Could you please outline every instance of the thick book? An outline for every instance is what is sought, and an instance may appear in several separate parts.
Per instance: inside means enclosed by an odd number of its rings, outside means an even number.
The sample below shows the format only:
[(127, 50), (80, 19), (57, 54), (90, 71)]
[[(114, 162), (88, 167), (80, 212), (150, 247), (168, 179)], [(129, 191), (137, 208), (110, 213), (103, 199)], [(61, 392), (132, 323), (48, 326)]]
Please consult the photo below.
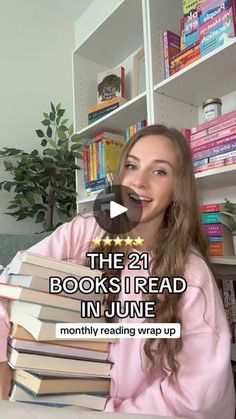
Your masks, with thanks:
[[(13, 311), (10, 314), (10, 322), (18, 324), (24, 328), (33, 336), (35, 340), (40, 341), (47, 341), (56, 340), (56, 326), (57, 322), (48, 321), (44, 320), (44, 321), (38, 319), (30, 315), (21, 312)], [(114, 339), (104, 338), (105, 341), (114, 341)]]
[(164, 60), (165, 78), (168, 78), (170, 75), (170, 67), (171, 61), (174, 56), (180, 52), (180, 37), (179, 35), (167, 30), (163, 34), (163, 44), (164, 56)]
[(195, 153), (194, 151), (192, 154), (193, 161), (203, 159), (205, 158), (217, 156), (223, 153), (231, 152), (236, 150), (236, 139), (233, 140), (227, 143), (214, 147), (212, 147), (203, 151), (197, 152)]
[(110, 377), (111, 362), (106, 361), (93, 361), (81, 359), (74, 359), (63, 357), (57, 357), (46, 355), (40, 355), (33, 353), (25, 353), (15, 349), (8, 346), (8, 361), (11, 367), (15, 369), (35, 370), (48, 373), (53, 372), (75, 375), (81, 375), (105, 377)]
[(67, 310), (75, 311), (80, 312), (81, 310), (81, 300), (74, 299), (67, 297), (61, 296), (57, 294), (52, 294), (45, 292), (30, 289), (18, 286), (7, 284), (9, 283), (0, 283), (0, 296), (2, 299), (23, 301), (27, 302), (40, 304), (46, 306), (60, 308)]
[(123, 142), (124, 140), (124, 136), (119, 134), (114, 133), (106, 131), (102, 132), (96, 135), (95, 140), (95, 141), (99, 141), (103, 139), (105, 139), (119, 141), (119, 140)]
[(10, 401), (18, 401), (33, 402), (37, 404), (43, 404), (47, 403), (48, 405), (52, 404), (62, 405), (74, 405), (100, 411), (104, 410), (107, 399), (107, 395), (103, 395), (77, 394), (55, 395), (35, 397), (34, 395), (30, 394), (30, 392), (18, 385), (14, 383), (11, 393), (10, 397)]
[(106, 102), (104, 101), (110, 100), (116, 97), (121, 97), (125, 98), (125, 68), (119, 65), (118, 67), (105, 71), (98, 73), (97, 78), (97, 103)]
[[(50, 341), (50, 344), (52, 344), (64, 346), (68, 347), (85, 349), (106, 352), (108, 351), (109, 343), (110, 342), (102, 341), (97, 341), (97, 339), (85, 339), (87, 340), (82, 339), (74, 340), (68, 339), (61, 340), (57, 339), (57, 340)], [(13, 338), (18, 339), (34, 342), (37, 342), (34, 338), (26, 329), (21, 326), (17, 324), (12, 324), (10, 332), (10, 336)]]
[(222, 203), (218, 203), (208, 204), (204, 204), (200, 205), (200, 209), (201, 213), (210, 213), (215, 212), (224, 211), (224, 209), (226, 202)]
[(47, 269), (49, 273), (45, 276), (47, 277), (54, 275), (54, 271), (60, 272), (64, 274), (74, 275), (77, 277), (88, 276), (94, 277), (95, 276), (99, 276), (103, 273), (100, 271), (95, 269), (93, 270), (88, 267), (80, 265), (70, 262), (44, 256), (27, 251), (22, 253), (19, 260), (12, 262), (9, 266), (8, 272), (13, 273), (27, 275), (27, 274), (23, 273), (22, 270), (23, 263), (34, 266), (34, 271), (28, 274), (33, 275), (44, 276), (36, 273), (38, 267), (45, 268), (45, 272)]
[(104, 316), (98, 317), (100, 318), (94, 317), (87, 318), (81, 317), (81, 313), (76, 311), (67, 310), (60, 308), (45, 306), (35, 303), (31, 303), (23, 301), (11, 301), (9, 305), (9, 309), (10, 313), (19, 312), (28, 315), (32, 316), (37, 319), (42, 320), (55, 322), (88, 323), (94, 323), (105, 322)]
[(36, 396), (38, 395), (42, 395), (74, 393), (104, 393), (109, 391), (110, 385), (110, 378), (79, 377), (59, 377), (45, 374), (35, 373), (31, 371), (20, 370), (16, 369), (18, 370), (13, 370), (13, 381), (21, 385), (27, 389)]
[[(49, 292), (49, 279), (33, 275), (24, 275), (12, 274), (8, 274), (7, 283), (13, 285), (21, 286), (25, 288), (29, 288), (38, 291)], [(79, 289), (71, 295), (62, 290), (58, 295), (72, 298), (73, 299), (79, 299), (85, 301), (100, 301), (102, 302), (104, 297), (103, 294), (99, 294), (91, 293), (90, 294), (82, 293)], [(68, 282), (68, 288), (70, 288), (70, 284)]]
[(93, 113), (101, 110), (107, 107), (115, 104), (118, 103), (121, 105), (127, 102), (127, 99), (124, 98), (120, 96), (117, 96), (109, 100), (104, 101), (100, 103), (89, 108), (88, 109), (88, 114), (92, 114)]
[[(225, 122), (228, 121), (233, 118), (236, 118), (236, 111), (231, 111), (233, 112), (229, 112), (211, 120), (205, 122), (196, 126), (191, 129), (191, 141), (196, 139), (198, 138), (196, 135), (196, 134), (208, 129), (217, 125), (221, 125), (220, 126)], [(207, 132), (206, 134), (203, 135), (207, 135)]]
[(48, 354), (56, 356), (62, 356), (74, 358), (86, 358), (91, 360), (106, 361), (108, 358), (108, 352), (104, 352), (88, 349), (76, 348), (65, 346), (53, 344), (50, 342), (27, 341), (25, 340), (16, 339), (9, 337), (8, 341), (11, 347), (17, 350), (24, 352), (36, 353), (41, 354)]

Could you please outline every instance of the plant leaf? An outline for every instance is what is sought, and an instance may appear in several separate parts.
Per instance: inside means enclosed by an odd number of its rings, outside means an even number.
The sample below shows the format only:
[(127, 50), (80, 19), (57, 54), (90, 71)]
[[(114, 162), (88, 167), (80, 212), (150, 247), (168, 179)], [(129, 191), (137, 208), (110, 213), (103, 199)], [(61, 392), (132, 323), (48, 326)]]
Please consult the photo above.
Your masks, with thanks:
[(45, 137), (44, 136), (44, 134), (42, 130), (38, 129), (37, 131), (36, 129), (37, 136), (41, 138)]
[(49, 126), (51, 123), (52, 122), (48, 119), (43, 119), (45, 120), (41, 121), (42, 124), (46, 126)]
[(48, 137), (51, 138), (52, 136), (52, 130), (50, 126), (49, 125), (46, 132)]
[(52, 112), (55, 113), (56, 112), (54, 104), (51, 102), (50, 101)]

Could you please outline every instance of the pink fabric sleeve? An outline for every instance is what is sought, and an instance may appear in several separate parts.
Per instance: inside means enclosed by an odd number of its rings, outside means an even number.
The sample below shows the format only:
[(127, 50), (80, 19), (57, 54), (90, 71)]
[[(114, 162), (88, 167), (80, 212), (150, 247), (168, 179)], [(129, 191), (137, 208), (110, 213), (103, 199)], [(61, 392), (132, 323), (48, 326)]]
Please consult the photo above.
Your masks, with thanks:
[[(35, 245), (28, 249), (32, 252), (61, 260), (72, 259), (78, 259), (82, 249), (88, 245), (93, 237), (94, 232), (96, 227), (96, 223), (94, 217), (85, 218), (78, 216), (60, 226), (50, 235)], [(10, 325), (7, 310), (7, 303), (3, 301), (0, 301), (0, 362), (3, 362), (7, 360), (6, 353), (7, 341)], [(8, 275), (5, 268), (0, 277), (0, 282), (7, 282)], [(20, 259), (22, 253), (20, 250), (13, 259), (12, 262)]]
[[(205, 289), (198, 286), (190, 286), (183, 297), (183, 304), (181, 312), (183, 321), (182, 335), (183, 339), (183, 347), (176, 357), (179, 363), (178, 385), (169, 381), (169, 373), (164, 378), (157, 375), (150, 385), (134, 397), (123, 400), (112, 398), (108, 401), (105, 410), (107, 412), (140, 413), (185, 417), (189, 419), (220, 419), (224, 417), (228, 419), (234, 419), (235, 405), (235, 394), (232, 370), (230, 362), (231, 336), (218, 290), (213, 284), (211, 275), (205, 271), (205, 284), (209, 281), (209, 286), (205, 285)], [(132, 377), (121, 377), (121, 381), (126, 385), (128, 379), (132, 381)], [(125, 353), (120, 353), (120, 359), (125, 357)], [(207, 294), (211, 287), (211, 295)]]

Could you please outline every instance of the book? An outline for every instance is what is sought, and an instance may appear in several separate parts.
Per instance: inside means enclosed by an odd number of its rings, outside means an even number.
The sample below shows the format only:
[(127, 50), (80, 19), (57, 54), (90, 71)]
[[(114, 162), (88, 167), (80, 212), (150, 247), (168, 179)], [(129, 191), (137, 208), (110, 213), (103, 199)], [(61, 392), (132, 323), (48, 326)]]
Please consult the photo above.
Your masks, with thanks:
[(53, 376), (42, 373), (35, 373), (31, 371), (19, 370), (13, 370), (13, 381), (16, 383), (21, 385), (27, 389), (36, 396), (38, 395), (42, 395), (74, 393), (80, 392), (93, 393), (97, 392), (104, 393), (109, 391), (110, 383), (110, 378), (81, 377), (61, 377)]
[(226, 44), (229, 39), (235, 36), (235, 25), (233, 11), (232, 7), (224, 10), (209, 21), (201, 25), (199, 29), (200, 41), (200, 50), (201, 56), (203, 56), (225, 44)]
[(105, 108), (115, 104), (118, 103), (121, 105), (127, 102), (127, 101), (128, 100), (123, 97), (119, 96), (115, 96), (115, 97), (109, 100), (104, 101), (89, 108), (88, 109), (88, 114), (92, 114), (93, 113), (101, 110)]
[(119, 134), (105, 131), (104, 131), (102, 132), (101, 132), (95, 136), (95, 141), (97, 141), (97, 142), (103, 139), (118, 141), (124, 142), (124, 136)]
[(203, 159), (208, 157), (211, 158), (211, 157), (220, 155), (223, 153), (232, 152), (236, 150), (236, 139), (234, 140), (222, 145), (206, 149), (207, 150), (197, 152), (193, 152), (192, 155), (193, 160), (198, 160)]
[[(33, 336), (36, 341), (47, 341), (56, 340), (56, 326), (57, 322), (42, 320), (40, 320), (28, 314), (20, 312), (10, 310), (10, 321), (17, 324), (21, 326), (25, 329)], [(105, 341), (111, 341), (107, 338), (104, 338)], [(91, 318), (90, 321), (94, 321)], [(87, 319), (87, 323), (88, 321), (90, 319)]]
[(168, 78), (170, 75), (170, 69), (171, 61), (174, 56), (180, 52), (180, 36), (168, 30), (163, 33), (163, 42), (164, 60), (165, 78)]
[(97, 78), (97, 102), (98, 104), (105, 101), (112, 99), (117, 96), (125, 98), (125, 70), (123, 66), (118, 66), (118, 67), (105, 71), (98, 73)]
[(8, 346), (8, 361), (11, 367), (15, 369), (15, 368), (28, 370), (34, 370), (47, 372), (49, 374), (54, 371), (59, 373), (70, 374), (75, 376), (83, 374), (84, 375), (106, 377), (110, 376), (111, 363), (107, 361), (93, 361), (81, 359), (74, 359), (63, 357), (56, 357), (45, 355), (40, 355), (33, 353), (25, 353), (15, 349)]
[(195, 134), (191, 134), (190, 141), (193, 146), (201, 145), (203, 141), (206, 141), (208, 135), (209, 135), (233, 126), (236, 125), (236, 116), (231, 118), (230, 119), (220, 123), (218, 123), (218, 118), (213, 119), (216, 121), (214, 125), (210, 127), (198, 132)]
[[(103, 341), (105, 340), (101, 341), (87, 338), (89, 339), (74, 340), (70, 339), (60, 340), (59, 339), (50, 341), (50, 344), (65, 346), (73, 348), (77, 348), (106, 352), (108, 351), (109, 343), (110, 342)], [(24, 340), (32, 342), (36, 342), (36, 341), (32, 335), (25, 329), (19, 325), (17, 324), (12, 324), (11, 326), (10, 337), (16, 339)]]
[(120, 103), (117, 103), (115, 104), (103, 109), (103, 110), (95, 112), (96, 113), (90, 114), (88, 116), (88, 123), (90, 124), (94, 122), (95, 122), (101, 118), (105, 116), (116, 109), (120, 107), (119, 104)]
[[(195, 146), (194, 142), (190, 144), (190, 146), (192, 150), (193, 153), (196, 152), (202, 151), (207, 149), (225, 144), (235, 140), (236, 138), (236, 134), (233, 134), (233, 135), (216, 140), (208, 142), (208, 138), (200, 140), (201, 144)], [(195, 141), (198, 142), (199, 142), (199, 140)]]
[[(45, 292), (49, 292), (49, 280), (45, 278), (37, 276), (31, 275), (25, 275), (9, 274), (6, 282), (10, 285), (14, 285), (21, 286), (25, 288), (31, 288), (29, 289)], [(80, 299), (85, 301), (89, 301), (93, 300), (102, 302), (104, 298), (102, 294), (96, 294), (92, 293), (90, 294), (82, 293), (79, 289), (71, 295), (62, 290), (59, 295), (62, 296), (69, 297), (73, 299)], [(67, 317), (71, 317), (70, 313)], [(70, 288), (69, 283), (68, 284), (68, 288)], [(61, 315), (65, 312), (63, 311)], [(73, 314), (74, 318), (76, 316)]]
[(193, 62), (200, 58), (200, 48), (199, 43), (196, 43), (186, 48), (182, 51), (173, 57), (171, 61), (171, 75), (172, 75), (184, 68)]
[[(21, 313), (30, 315), (40, 320), (48, 320), (60, 322), (86, 322), (92, 321), (89, 319), (81, 317), (81, 313), (77, 311), (66, 310), (60, 307), (59, 308), (51, 307), (35, 303), (26, 302), (22, 301), (11, 301), (8, 309), (12, 312), (16, 311), (20, 311)], [(94, 318), (91, 320), (95, 323), (96, 322), (102, 321), (101, 318)]]
[(56, 356), (62, 356), (74, 358), (86, 358), (92, 360), (98, 360), (106, 361), (108, 358), (108, 353), (89, 349), (77, 348), (72, 347), (53, 344), (51, 342), (47, 342), (29, 341), (17, 339), (9, 337), (8, 343), (9, 341), (10, 346), (17, 350), (24, 352), (36, 353), (41, 354), (48, 354)]
[(232, 7), (234, 10), (235, 8), (235, 0), (209, 0), (201, 2), (198, 8), (198, 16), (199, 26), (201, 26), (206, 23), (210, 21), (219, 15), (221, 12), (226, 10)]
[(45, 403), (55, 405), (53, 404), (62, 405), (74, 405), (83, 407), (95, 410), (104, 410), (107, 399), (107, 396), (83, 394), (76, 394), (56, 395), (44, 396), (36, 397), (29, 392), (20, 385), (14, 384), (11, 393), (10, 397), (10, 401), (24, 401), (33, 402), (37, 404), (43, 404)]
[[(191, 141), (197, 139), (196, 134), (203, 131), (204, 130), (206, 130), (216, 125), (217, 124), (221, 124), (233, 118), (236, 118), (236, 111), (231, 111), (233, 112), (229, 112), (211, 120), (209, 120), (192, 128), (191, 131)], [(208, 133), (204, 134), (207, 135)]]
[(30, 289), (5, 283), (0, 283), (0, 297), (4, 299), (11, 300), (16, 300), (40, 304), (46, 306), (52, 307), (61, 308), (73, 311), (80, 312), (81, 308), (81, 301), (67, 297), (61, 296), (57, 294), (52, 294), (35, 290)]
[[(87, 267), (74, 263), (40, 255), (38, 254), (26, 251), (20, 255), (20, 260), (8, 266), (14, 265), (14, 267), (21, 267), (22, 262), (29, 263), (27, 264), (39, 266), (45, 268), (52, 270), (63, 272), (64, 274), (68, 274), (73, 275), (80, 277), (85, 276), (92, 276), (101, 275), (102, 272), (98, 270), (93, 270)], [(9, 269), (9, 273), (15, 273), (10, 270)], [(19, 274), (22, 272), (15, 272)]]
[(187, 48), (193, 45), (194, 43), (199, 42), (199, 31), (198, 10), (199, 6), (203, 0), (183, 0), (183, 4), (184, 24), (184, 42), (185, 48)]
[(210, 213), (215, 212), (224, 211), (224, 207), (226, 203), (226, 202), (222, 203), (218, 203), (208, 204), (204, 204), (200, 205), (200, 209), (201, 213)]
[(206, 213), (206, 212), (201, 214), (201, 220), (203, 224), (215, 224), (219, 223), (220, 225), (221, 221), (220, 223), (221, 212), (217, 211), (219, 212), (214, 212)]

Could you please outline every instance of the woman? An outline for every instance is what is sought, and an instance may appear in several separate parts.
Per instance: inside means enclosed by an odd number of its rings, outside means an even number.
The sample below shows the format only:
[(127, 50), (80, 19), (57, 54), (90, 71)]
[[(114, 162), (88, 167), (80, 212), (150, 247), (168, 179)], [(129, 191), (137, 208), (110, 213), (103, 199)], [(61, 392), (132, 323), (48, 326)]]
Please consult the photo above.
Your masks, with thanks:
[[(187, 282), (187, 288), (184, 294), (139, 294), (120, 292), (119, 299), (123, 302), (127, 300), (144, 300), (156, 301), (154, 322), (165, 323), (181, 323), (181, 338), (174, 339), (120, 339), (118, 343), (111, 345), (109, 357), (114, 363), (111, 373), (112, 378), (110, 397), (104, 410), (111, 412), (154, 414), (200, 419), (234, 419), (235, 398), (230, 356), (231, 337), (221, 298), (213, 276), (208, 266), (207, 242), (202, 230), (192, 162), (191, 151), (183, 136), (176, 129), (169, 129), (161, 125), (153, 125), (139, 131), (123, 149), (117, 173), (116, 183), (127, 186), (133, 190), (136, 196), (123, 196), (123, 204), (135, 207), (142, 205), (142, 217), (139, 223), (129, 234), (132, 239), (140, 237), (144, 240), (142, 246), (137, 247), (134, 240), (131, 246), (116, 246), (114, 240), (109, 247), (102, 244), (94, 250), (107, 252), (123, 250), (126, 256), (133, 251), (147, 251), (149, 255), (149, 270), (139, 270), (137, 276), (171, 277), (183, 277)], [(78, 263), (87, 264), (86, 252), (91, 249), (91, 241), (96, 238), (101, 239), (108, 235), (97, 224), (93, 216), (84, 218), (78, 215), (70, 222), (59, 227), (52, 235), (30, 249), (33, 252), (61, 259), (71, 259)], [(127, 262), (120, 277), (124, 280), (125, 275), (135, 279), (138, 271), (128, 269)], [(6, 323), (2, 323), (2, 347), (5, 347), (7, 331), (6, 325), (7, 319), (5, 314)], [(118, 297), (112, 293), (107, 300), (108, 305)], [(123, 319), (122, 322), (143, 321), (143, 319)], [(9, 390), (1, 377), (1, 387)], [(120, 274), (120, 272), (108, 271), (108, 275)], [(0, 359), (6, 360), (4, 353)], [(4, 273), (1, 280), (7, 279)], [(6, 382), (8, 377), (5, 370)]]

